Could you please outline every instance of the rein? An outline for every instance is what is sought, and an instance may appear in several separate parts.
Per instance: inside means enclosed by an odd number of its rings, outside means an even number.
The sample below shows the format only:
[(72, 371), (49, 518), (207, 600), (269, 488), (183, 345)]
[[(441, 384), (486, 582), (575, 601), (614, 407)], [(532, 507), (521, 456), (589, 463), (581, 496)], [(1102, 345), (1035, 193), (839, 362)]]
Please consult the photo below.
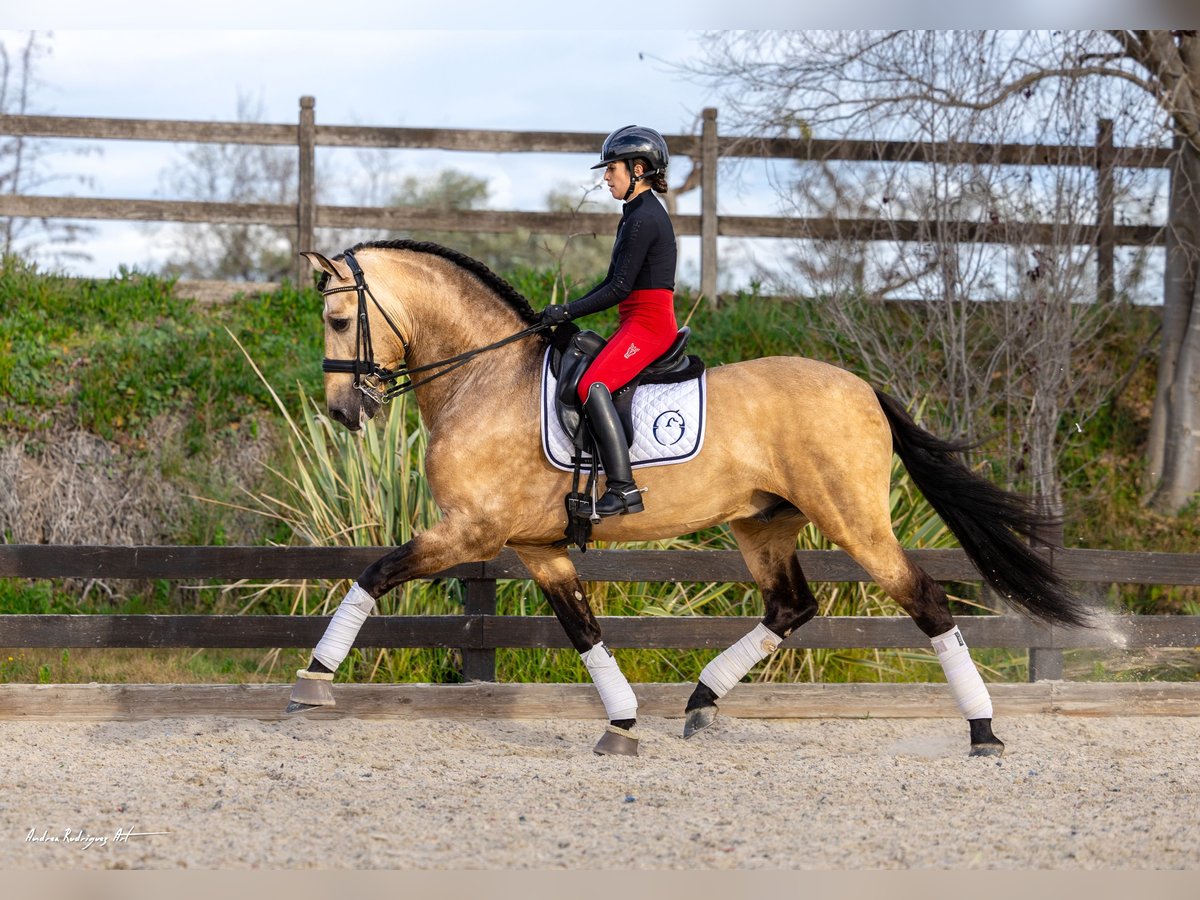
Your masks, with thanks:
[[(355, 359), (324, 359), (322, 366), (324, 373), (354, 374), (354, 387), (376, 403), (385, 404), (462, 366), (478, 355), (499, 348), (547, 329), (550, 325), (538, 323), (491, 344), (470, 350), (442, 360), (413, 368), (404, 363), (396, 371), (375, 363), (366, 298), (370, 298), (402, 345), (407, 356), (410, 350), (408, 343), (368, 286), (361, 268), (351, 251), (345, 251), (343, 255), (355, 279), (355, 284), (321, 291), (323, 296), (352, 291), (357, 293), (358, 308)], [(431, 371), (427, 377), (415, 381), (412, 376)]]

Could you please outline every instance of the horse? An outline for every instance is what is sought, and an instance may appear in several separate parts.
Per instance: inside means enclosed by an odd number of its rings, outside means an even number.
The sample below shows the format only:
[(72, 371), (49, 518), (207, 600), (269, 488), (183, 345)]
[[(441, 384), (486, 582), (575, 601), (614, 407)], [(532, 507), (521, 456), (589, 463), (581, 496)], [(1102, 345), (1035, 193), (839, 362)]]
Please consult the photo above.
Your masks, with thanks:
[[(692, 738), (714, 722), (719, 700), (759, 663), (819, 610), (797, 558), (797, 534), (810, 521), (857, 562), (911, 617), (931, 642), (970, 734), (970, 756), (1002, 756), (1005, 744), (993, 733), (991, 699), (952, 616), (945, 591), (902, 549), (890, 522), (889, 491), (894, 452), (988, 583), (1030, 618), (1067, 625), (1086, 625), (1085, 606), (1026, 540), (1048, 524), (1030, 501), (974, 473), (962, 459), (968, 445), (939, 438), (917, 425), (900, 403), (841, 367), (797, 356), (778, 356), (712, 367), (707, 373), (707, 430), (701, 452), (688, 462), (640, 470), (639, 483), (646, 488), (644, 512), (603, 518), (594, 526), (594, 540), (617, 542), (665, 539), (727, 522), (764, 601), (764, 617), (753, 630), (706, 665), (685, 707), (684, 737)], [(316, 252), (303, 252), (318, 274), (323, 301), (325, 396), (329, 416), (353, 432), (376, 414), (391, 391), (412, 390), (429, 437), (423, 470), (442, 519), (366, 568), (338, 606), (307, 668), (298, 671), (287, 712), (294, 713), (334, 704), (332, 676), (379, 597), (408, 580), (429, 576), (461, 563), (489, 560), (509, 546), (526, 566), (592, 677), (609, 718), (595, 753), (637, 755), (637, 698), (607, 646), (563, 539), (572, 474), (549, 465), (540, 440), (539, 387), (548, 338), (527, 298), (477, 260), (436, 243), (390, 240), (361, 243), (330, 259)]]

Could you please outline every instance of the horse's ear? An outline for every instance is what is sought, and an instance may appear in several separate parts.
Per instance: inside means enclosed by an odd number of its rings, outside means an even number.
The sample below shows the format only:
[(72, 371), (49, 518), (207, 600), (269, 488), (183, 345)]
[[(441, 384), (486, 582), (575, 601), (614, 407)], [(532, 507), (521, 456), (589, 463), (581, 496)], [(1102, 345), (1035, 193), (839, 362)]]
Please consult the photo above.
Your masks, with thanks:
[(326, 273), (331, 276), (337, 277), (343, 274), (338, 271), (333, 262), (319, 253), (311, 251), (304, 251), (299, 254), (306, 258), (315, 269)]

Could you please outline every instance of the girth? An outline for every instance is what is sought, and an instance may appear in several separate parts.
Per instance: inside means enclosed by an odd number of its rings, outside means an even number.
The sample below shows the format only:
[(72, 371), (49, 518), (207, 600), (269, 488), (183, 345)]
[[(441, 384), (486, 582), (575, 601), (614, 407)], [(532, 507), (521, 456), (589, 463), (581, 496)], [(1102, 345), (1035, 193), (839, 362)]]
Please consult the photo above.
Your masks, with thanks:
[[(582, 331), (573, 325), (559, 326), (554, 335), (550, 360), (550, 370), (556, 379), (556, 413), (564, 431), (578, 450), (589, 449), (590, 440), (583, 425), (583, 408), (578, 396), (578, 387), (583, 375), (608, 341), (594, 331)], [(614, 404), (624, 428), (627, 443), (632, 444), (634, 440), (632, 409), (633, 396), (637, 386), (643, 383), (675, 383), (698, 377), (705, 367), (700, 358), (684, 353), (690, 336), (690, 327), (680, 328), (670, 348), (628, 383), (613, 394)]]

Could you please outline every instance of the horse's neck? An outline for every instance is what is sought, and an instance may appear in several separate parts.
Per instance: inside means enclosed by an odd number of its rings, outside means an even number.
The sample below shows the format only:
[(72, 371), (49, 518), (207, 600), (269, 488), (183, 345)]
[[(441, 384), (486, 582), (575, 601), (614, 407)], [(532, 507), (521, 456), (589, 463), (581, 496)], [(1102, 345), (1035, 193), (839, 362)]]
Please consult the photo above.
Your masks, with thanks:
[[(478, 355), (459, 367), (422, 385), (415, 391), (418, 405), (428, 427), (434, 428), (439, 420), (452, 411), (460, 413), (470, 406), (496, 404), (496, 396), (507, 396), (514, 385), (536, 376), (538, 359), (536, 339), (531, 337)], [(414, 331), (408, 364), (413, 369), (432, 364), (496, 343), (528, 326), (525, 322), (505, 309), (473, 308), (469, 298), (460, 298), (458, 303), (431, 304), (429, 309), (413, 311)], [(420, 382), (437, 373), (437, 369), (414, 376), (415, 381)]]

